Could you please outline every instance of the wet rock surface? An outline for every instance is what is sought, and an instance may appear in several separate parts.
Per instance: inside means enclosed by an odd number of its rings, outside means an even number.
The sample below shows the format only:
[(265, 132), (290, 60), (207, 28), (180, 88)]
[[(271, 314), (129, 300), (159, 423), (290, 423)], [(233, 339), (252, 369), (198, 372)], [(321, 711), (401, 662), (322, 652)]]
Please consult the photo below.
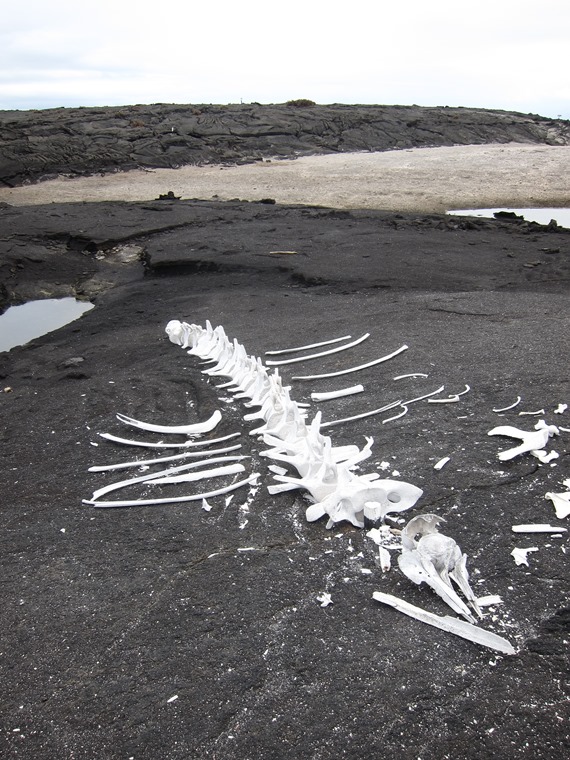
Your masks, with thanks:
[(339, 105), (298, 107), (291, 105), (175, 105), (158, 104), (119, 107), (56, 109), (37, 111), (0, 111), (0, 181), (9, 186), (62, 174), (74, 175), (149, 167), (178, 167), (186, 164), (241, 163), (274, 157), (289, 157), (326, 153), (507, 142), (570, 145), (570, 127), (568, 121), (545, 118), (537, 115), (483, 109), (405, 106), (355, 106)]
[[(0, 755), (18, 758), (207, 758), (233, 760), (265, 758), (525, 758), (556, 760), (565, 755), (568, 735), (568, 537), (514, 535), (512, 523), (560, 523), (544, 493), (562, 491), (569, 475), (570, 433), (562, 432), (550, 444), (560, 457), (548, 465), (529, 455), (501, 463), (496, 455), (513, 441), (486, 436), (499, 423), (531, 429), (539, 418), (570, 429), (568, 413), (554, 414), (559, 403), (568, 403), (569, 231), (515, 222), (255, 204), (164, 200), (150, 203), (74, 204), (0, 209), (3, 305), (39, 295), (78, 295), (93, 299), (97, 307), (69, 326), (0, 356), (0, 458), (4, 480), (0, 544), (2, 560), (1, 711)], [(331, 421), (444, 387), (448, 394), (472, 388), (454, 404), (413, 403), (405, 417), (383, 425), (389, 413), (328, 429), (334, 444), (364, 444), (366, 435), (375, 437), (373, 455), (360, 469), (413, 483), (425, 492), (409, 516), (433, 511), (446, 519), (445, 530), (469, 556), (468, 565), (476, 595), (499, 594), (504, 602), (488, 609), (480, 625), (510, 640), (518, 654), (506, 657), (415, 621), (372, 600), (373, 591), (385, 591), (440, 615), (453, 614), (429, 588), (412, 584), (396, 567), (383, 575), (375, 543), (349, 524), (327, 531), (323, 522), (305, 522), (306, 501), (300, 493), (267, 494), (272, 477), (243, 405), (205, 376), (201, 362), (167, 340), (163, 329), (170, 319), (220, 324), (252, 354), (368, 331), (371, 338), (347, 352), (281, 369), (295, 401), (310, 402), (310, 393), (362, 382), (365, 393), (310, 406)], [(127, 476), (123, 473), (91, 473), (90, 466), (148, 457), (150, 450), (125, 448), (98, 437), (98, 432), (157, 440), (118, 423), (116, 412), (163, 425), (202, 421), (219, 407), (224, 419), (208, 438), (239, 432), (247, 472), (260, 472), (259, 489), (211, 499), (211, 512), (196, 502), (100, 511), (82, 503), (97, 488)], [(391, 361), (346, 377), (319, 381), (292, 380), (297, 374), (337, 371), (385, 355), (405, 343), (409, 349)], [(510, 554), (514, 547), (538, 547), (520, 567)], [(124, 491), (135, 498), (164, 494), (148, 484)], [(503, 417), (491, 410), (511, 405), (519, 394), (523, 401)], [(192, 494), (196, 486), (163, 486), (174, 494)], [(322, 608), (318, 598), (326, 590), (334, 603)], [(432, 468), (444, 455), (452, 458), (440, 472)], [(429, 377), (393, 379), (417, 371)]]

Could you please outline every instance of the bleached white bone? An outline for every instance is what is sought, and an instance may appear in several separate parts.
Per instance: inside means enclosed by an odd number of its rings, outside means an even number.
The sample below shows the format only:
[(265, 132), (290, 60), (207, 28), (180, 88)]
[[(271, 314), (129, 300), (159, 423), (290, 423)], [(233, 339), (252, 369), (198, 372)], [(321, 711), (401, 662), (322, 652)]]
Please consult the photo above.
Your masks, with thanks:
[(415, 486), (401, 481), (385, 480), (378, 480), (373, 485), (362, 483), (356, 478), (347, 478), (345, 483), (341, 482), (334, 492), (321, 501), (307, 508), (306, 517), (309, 522), (314, 521), (327, 514), (333, 524), (346, 520), (350, 522), (357, 527), (364, 527), (364, 506), (366, 502), (377, 502), (382, 507), (379, 513), (382, 520), (386, 515), (396, 512), (404, 511), (412, 507), (424, 492)]
[(492, 411), (496, 413), (500, 413), (503, 412), (508, 411), (516, 407), (521, 401), (522, 400), (520, 396), (518, 396), (516, 401), (512, 404), (506, 407), (500, 408), (493, 408)]
[(343, 397), (359, 393), (364, 391), (364, 387), (361, 385), (354, 386), (329, 392), (311, 392), (311, 398), (316, 401), (325, 401)]
[[(426, 583), (456, 612), (473, 623), (474, 619), (466, 605), (457, 594), (452, 584), (451, 579), (456, 583), (479, 616), (482, 615), (477, 605), (476, 598), (469, 585), (466, 563), (467, 557), (461, 551), (455, 540), (438, 532), (438, 524), (445, 521), (435, 514), (424, 514), (416, 517), (409, 521), (402, 533), (402, 553), (398, 559), (398, 563), (403, 573), (416, 584)], [(419, 540), (415, 539), (419, 534)]]
[(242, 464), (233, 464), (192, 473), (185, 473), (178, 475), (167, 475), (148, 480), (147, 484), (155, 485), (180, 483), (185, 482), (194, 482), (200, 480), (240, 473), (246, 471)]
[(292, 353), (296, 352), (333, 344), (340, 342), (344, 340), (350, 340), (352, 335), (348, 335), (342, 337), (320, 342), (315, 343), (299, 347), (277, 350), (272, 350), (264, 352), (267, 355), (279, 355), (288, 353)]
[(444, 631), (449, 632), (478, 644), (495, 650), (507, 655), (517, 654), (515, 648), (505, 639), (493, 633), (480, 628), (470, 623), (448, 616), (438, 616), (391, 595), (380, 592), (373, 592), (373, 598), (377, 601), (390, 606), (399, 611), (413, 618)]
[(507, 461), (520, 454), (537, 451), (543, 449), (550, 437), (559, 433), (558, 428), (552, 425), (546, 425), (543, 420), (538, 422), (533, 431), (527, 431), (521, 430), (512, 426), (501, 426), (494, 428), (487, 434), (491, 436), (498, 435), (514, 438), (523, 441), (520, 445), (511, 449), (499, 453), (498, 458), (502, 461)]
[(379, 414), (401, 405), (403, 403), (399, 400), (383, 406), (383, 407), (346, 418), (326, 422), (321, 425), (322, 428), (326, 428), (365, 418)]
[[(250, 435), (260, 435), (271, 448), (264, 455), (285, 463), (297, 470), (298, 476), (278, 474), (276, 479), (279, 483), (269, 488), (272, 493), (298, 488), (306, 489), (316, 502), (307, 512), (307, 518), (313, 520), (325, 515), (329, 516), (327, 528), (344, 519), (361, 527), (366, 503), (374, 502), (374, 511), (382, 516), (391, 512), (403, 511), (415, 503), (422, 492), (413, 486), (395, 481), (381, 481), (377, 473), (357, 475), (352, 471), (356, 464), (369, 456), (372, 438), (361, 451), (356, 447), (333, 447), (329, 438), (322, 435), (320, 412), (309, 425), (298, 404), (291, 400), (288, 387), (284, 387), (277, 373), (270, 376), (260, 360), (253, 360), (235, 340), (230, 350), (228, 341), (213, 329), (208, 321), (206, 329), (190, 326), (172, 330), (172, 336), (180, 342), (180, 332), (184, 332), (184, 340), (192, 345), (191, 352), (206, 360), (218, 357), (217, 364), (204, 372), (228, 373), (229, 382), (219, 385), (240, 398), (248, 398), (259, 410), (245, 415), (246, 420), (261, 419), (263, 424), (250, 431)], [(408, 348), (404, 346), (391, 354), (359, 367), (331, 374), (342, 374), (378, 364), (389, 359)], [(321, 354), (335, 353), (362, 341), (364, 337), (348, 346), (341, 346)], [(372, 412), (384, 411), (401, 403), (397, 402)], [(232, 360), (239, 355), (239, 361)]]
[(517, 566), (524, 565), (528, 566), (528, 554), (539, 551), (538, 547), (530, 547), (528, 548), (515, 548), (511, 551), (511, 555), (513, 558)]
[[(110, 484), (95, 491), (92, 496), (92, 500), (96, 500), (110, 492), (135, 484), (146, 482), (165, 476), (170, 476), (190, 469), (194, 469), (206, 465), (210, 465), (214, 463), (240, 459), (245, 457), (219, 457), (169, 468), (164, 470), (151, 473)], [(245, 471), (242, 465), (240, 471)]]
[(441, 387), (433, 391), (411, 399), (406, 401), (400, 402), (403, 405), (407, 406), (413, 403), (415, 403), (439, 394), (445, 389), (445, 386), (441, 386)]
[(371, 334), (366, 333), (358, 339), (345, 345), (314, 354), (282, 360), (269, 360), (265, 363), (269, 366), (276, 366), (302, 362), (334, 354), (348, 349), (360, 344), (367, 339)]
[[(89, 472), (98, 472), (123, 469), (131, 467), (139, 467), (153, 464), (179, 460), (199, 456), (208, 456), (217, 452), (214, 450), (210, 451), (209, 450), (197, 452), (187, 452), (167, 457), (163, 457), (144, 460), (135, 460), (128, 462), (115, 464), (89, 467)], [(224, 437), (207, 441), (195, 442), (191, 445), (194, 447), (203, 447), (237, 437), (241, 435), (240, 433), (234, 433)]]
[(142, 422), (122, 414), (117, 414), (116, 417), (122, 422), (136, 428), (152, 432), (171, 434), (181, 434), (189, 436), (197, 436), (214, 429), (222, 418), (221, 412), (217, 409), (209, 419), (203, 422), (191, 424), (175, 426), (170, 426), (158, 425)]
[(570, 491), (568, 492), (559, 493), (547, 492), (544, 497), (551, 500), (555, 508), (556, 516), (560, 519), (570, 516)]
[(511, 530), (516, 533), (560, 533), (567, 532), (567, 528), (563, 527), (554, 526), (547, 524), (518, 524), (511, 526)]
[[(121, 438), (108, 433), (98, 433), (99, 436), (113, 442), (125, 445), (147, 448), (192, 448), (195, 444), (191, 441), (187, 441), (179, 443), (148, 442)], [(241, 444), (236, 446), (212, 451), (212, 453), (220, 453), (241, 448)]]
[(402, 404), (398, 405), (402, 407), (402, 411), (397, 414), (383, 420), (382, 419), (382, 424), (385, 424), (389, 422), (394, 421), (404, 416), (408, 413), (408, 407), (404, 404)]
[(292, 380), (313, 380), (339, 376), (362, 370), (387, 361), (398, 355), (409, 348), (406, 344), (395, 351), (385, 356), (362, 365), (335, 372), (308, 376), (294, 376)]
[(254, 473), (247, 478), (232, 484), (228, 486), (205, 493), (191, 495), (187, 496), (166, 498), (116, 501), (99, 502), (91, 500), (83, 500), (82, 503), (91, 505), (98, 508), (113, 508), (137, 506), (142, 506), (188, 502), (193, 501), (198, 501), (220, 495), (226, 494), (239, 488), (256, 482), (260, 473)]

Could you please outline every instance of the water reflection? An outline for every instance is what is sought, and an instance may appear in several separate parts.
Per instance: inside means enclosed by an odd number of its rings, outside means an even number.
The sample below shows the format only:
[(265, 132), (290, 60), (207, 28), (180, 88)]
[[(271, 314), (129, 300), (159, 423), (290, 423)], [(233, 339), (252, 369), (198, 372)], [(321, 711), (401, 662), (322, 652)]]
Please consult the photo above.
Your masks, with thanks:
[(23, 345), (33, 339), (53, 331), (77, 319), (84, 313), (92, 309), (94, 304), (79, 301), (71, 297), (59, 299), (48, 299), (33, 301), (20, 305), (8, 308), (4, 314), (0, 315), (0, 352), (8, 351), (15, 346)]
[(485, 208), (477, 209), (451, 210), (447, 212), (448, 214), (465, 216), (476, 216), (480, 217), (493, 218), (494, 213), (501, 211), (513, 212), (518, 215), (523, 216), (526, 221), (533, 221), (542, 224), (548, 224), (552, 219), (556, 220), (559, 226), (570, 228), (570, 208), (522, 208), (500, 207), (498, 208)]

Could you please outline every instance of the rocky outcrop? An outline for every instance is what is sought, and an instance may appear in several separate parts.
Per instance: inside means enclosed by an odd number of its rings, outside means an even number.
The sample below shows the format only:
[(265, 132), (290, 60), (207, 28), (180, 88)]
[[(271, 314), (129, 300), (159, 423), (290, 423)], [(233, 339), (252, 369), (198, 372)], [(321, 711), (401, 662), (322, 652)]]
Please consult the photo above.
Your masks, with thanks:
[(465, 108), (357, 105), (297, 106), (293, 104), (189, 105), (156, 104), (118, 107), (53, 109), (32, 111), (0, 111), (0, 181), (10, 187), (63, 174), (77, 175), (140, 168), (175, 167), (187, 164), (244, 163), (266, 158), (355, 151), (378, 151), (402, 148), (514, 142), (559, 145), (570, 145), (570, 122), (521, 113)]

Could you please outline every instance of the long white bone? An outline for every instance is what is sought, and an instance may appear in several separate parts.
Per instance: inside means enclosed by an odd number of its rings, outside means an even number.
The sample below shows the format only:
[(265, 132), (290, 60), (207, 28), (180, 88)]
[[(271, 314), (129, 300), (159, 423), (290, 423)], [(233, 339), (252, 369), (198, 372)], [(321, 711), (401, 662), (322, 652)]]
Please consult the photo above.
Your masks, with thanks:
[[(110, 484), (94, 492), (92, 496), (92, 500), (97, 500), (102, 496), (113, 491), (135, 484), (149, 481), (166, 476), (172, 476), (177, 473), (203, 466), (226, 461), (241, 459), (245, 457), (220, 457), (207, 460), (204, 460), (166, 469)], [(245, 469), (241, 466), (240, 472)]]
[(362, 365), (335, 372), (317, 375), (303, 376), (294, 376), (292, 380), (312, 380), (339, 376), (362, 370), (387, 361), (408, 349), (408, 345), (404, 345), (390, 354)]
[(333, 344), (340, 342), (344, 340), (350, 340), (352, 335), (348, 335), (342, 337), (298, 347), (279, 350), (273, 350), (264, 352), (267, 355), (278, 355), (296, 352)]
[(473, 642), (493, 649), (507, 655), (517, 654), (515, 648), (505, 639), (491, 632), (482, 629), (470, 623), (448, 616), (439, 616), (408, 603), (391, 595), (380, 592), (374, 592), (373, 597), (376, 601), (390, 606), (404, 614), (442, 630), (449, 632)]
[(337, 420), (326, 422), (321, 425), (322, 428), (330, 427), (365, 418), (379, 414), (401, 405), (403, 403), (399, 400), (383, 406), (383, 407), (356, 415)]
[(147, 484), (155, 485), (170, 484), (186, 482), (193, 482), (204, 479), (210, 479), (216, 477), (244, 472), (245, 468), (239, 464), (234, 464), (197, 472), (193, 473), (185, 473), (178, 475), (167, 475), (148, 480)]
[(216, 496), (228, 493), (246, 485), (255, 483), (259, 477), (259, 473), (254, 473), (247, 478), (232, 484), (228, 486), (205, 493), (191, 495), (187, 496), (166, 498), (116, 501), (111, 501), (101, 502), (90, 500), (83, 500), (82, 503), (91, 505), (98, 508), (113, 508), (137, 506), (142, 506), (200, 501)]
[[(159, 464), (177, 461), (198, 456), (208, 456), (217, 451), (213, 450), (212, 451), (192, 452), (186, 452), (172, 456), (155, 458), (144, 460), (134, 460), (129, 462), (119, 463), (109, 465), (93, 466), (88, 469), (89, 472), (98, 472), (119, 470), (134, 467), (140, 467), (149, 466), (153, 464)], [(236, 456), (224, 458), (226, 459), (239, 460), (247, 457), (241, 455)], [(216, 457), (204, 460), (209, 462), (218, 461)]]
[(310, 360), (337, 353), (353, 347), (361, 343), (369, 337), (370, 337), (370, 333), (366, 333), (358, 339), (352, 342), (336, 348), (314, 354), (283, 360), (267, 360), (266, 365), (276, 366), (301, 362)]
[(220, 411), (216, 410), (209, 419), (203, 422), (185, 425), (171, 426), (158, 425), (142, 422), (122, 414), (117, 414), (116, 417), (122, 422), (136, 428), (152, 432), (171, 434), (181, 434), (189, 436), (197, 436), (214, 429), (221, 420), (222, 416)]

